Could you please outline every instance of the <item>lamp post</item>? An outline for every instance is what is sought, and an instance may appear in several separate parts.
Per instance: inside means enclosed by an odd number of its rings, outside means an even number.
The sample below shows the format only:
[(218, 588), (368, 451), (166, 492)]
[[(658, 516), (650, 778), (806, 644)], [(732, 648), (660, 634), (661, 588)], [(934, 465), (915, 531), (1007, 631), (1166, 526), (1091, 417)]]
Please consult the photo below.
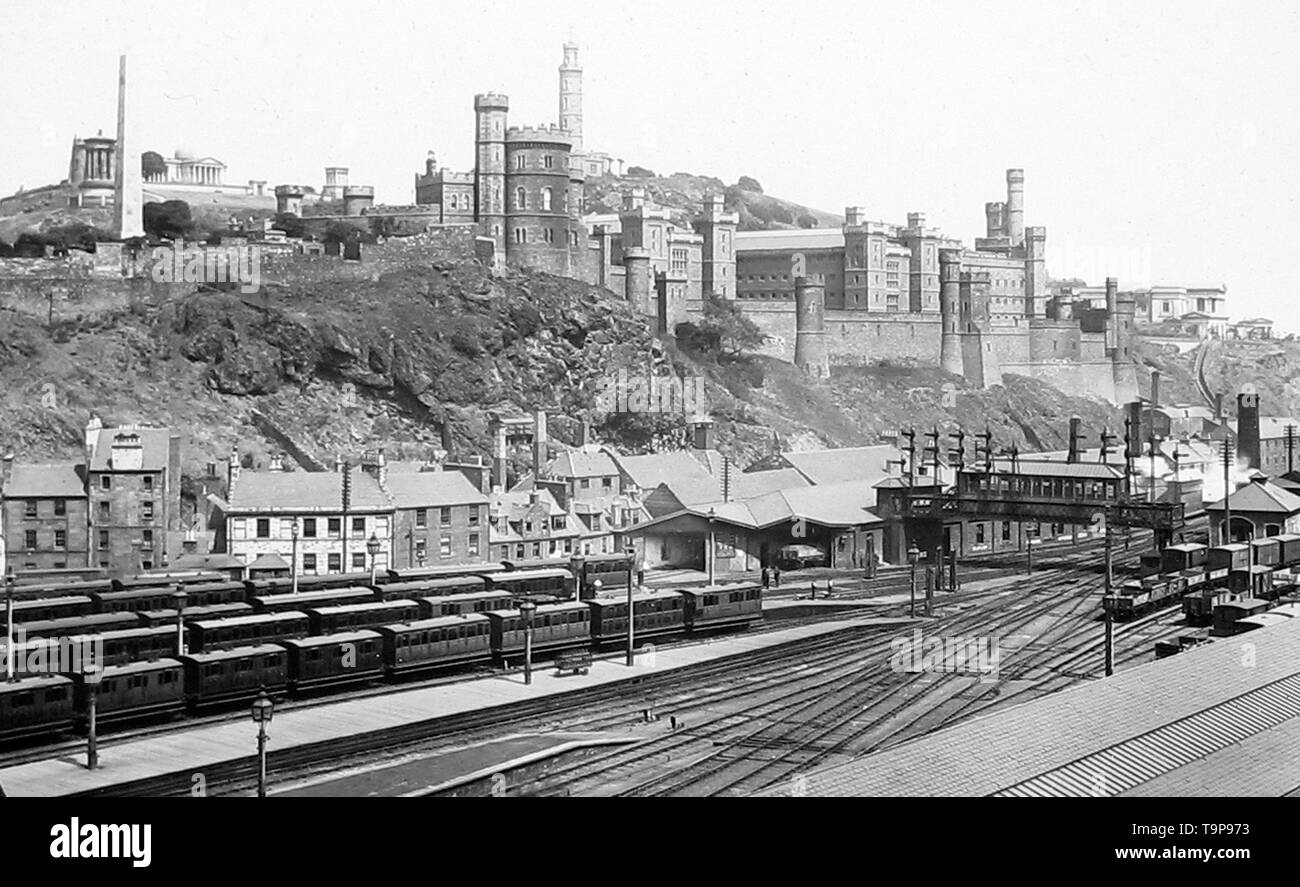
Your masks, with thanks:
[(373, 586), (376, 582), (376, 575), (377, 555), (380, 550), (381, 544), (374, 532), (366, 543), (366, 549), (370, 558), (370, 584)]
[(291, 527), (292, 550), (291, 573), (291, 587), (292, 593), (296, 595), (298, 592), (299, 563), (298, 554), (298, 550), (300, 534), (300, 520), (296, 517), (292, 520)]
[(629, 559), (629, 567), (627, 583), (627, 598), (628, 620), (626, 662), (629, 667), (634, 666), (634, 614), (633, 591), (632, 568), (635, 564), (635, 555), (636, 551), (634, 547), (628, 546), (625, 551)]
[(87, 770), (95, 770), (98, 766), (97, 733), (96, 711), (98, 687), (103, 677), (103, 671), (100, 663), (92, 662), (84, 666), (82, 673), (88, 699), (87, 708), (88, 718)]
[(532, 647), (534, 614), (537, 606), (535, 602), (528, 600), (520, 602), (520, 610), (523, 617), (525, 634), (524, 667), (524, 679), (525, 685), (531, 685), (532, 677)]
[(1103, 604), (1105, 633), (1104, 642), (1104, 664), (1105, 676), (1110, 677), (1113, 673), (1113, 622), (1110, 601), (1113, 586), (1112, 567), (1113, 558), (1112, 551), (1111, 513), (1110, 507), (1106, 506), (1103, 511), (1105, 564), (1104, 579), (1104, 597)]
[(258, 753), (259, 761), (258, 798), (266, 798), (266, 743), (268, 738), (266, 729), (273, 717), (274, 709), (274, 704), (263, 688), (252, 704), (251, 711), (252, 721), (258, 725)]
[(1032, 575), (1033, 563), (1033, 548), (1038, 538), (1031, 534), (1027, 534), (1026, 539), (1027, 561), (1027, 575)]
[(9, 565), (4, 576), (6, 619), (6, 682), (15, 682), (17, 678), (15, 666), (14, 633), (14, 606), (15, 578), (12, 565)]
[(711, 507), (708, 512), (709, 528), (709, 535), (708, 548), (706, 552), (706, 557), (708, 577), (708, 585), (712, 587), (715, 583), (716, 532), (715, 528), (716, 520), (716, 512), (715, 508)]
[(909, 546), (907, 553), (908, 561), (911, 567), (910, 578), (910, 617), (915, 618), (916, 612), (917, 568), (921, 553), (918, 547), (914, 543)]
[(171, 597), (172, 601), (177, 612), (176, 622), (177, 636), (177, 656), (183, 656), (186, 652), (185, 646), (183, 612), (187, 599), (187, 594), (182, 583), (178, 582), (175, 590)]

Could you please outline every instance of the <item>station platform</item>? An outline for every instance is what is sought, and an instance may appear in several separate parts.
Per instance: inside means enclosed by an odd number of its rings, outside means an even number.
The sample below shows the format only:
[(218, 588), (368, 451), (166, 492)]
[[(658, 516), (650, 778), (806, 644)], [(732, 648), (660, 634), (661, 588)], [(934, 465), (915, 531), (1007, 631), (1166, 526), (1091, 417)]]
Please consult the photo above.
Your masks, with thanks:
[[(770, 631), (753, 631), (642, 651), (630, 669), (620, 653), (598, 656), (587, 675), (558, 676), (546, 666), (534, 670), (532, 686), (525, 686), (522, 671), (450, 684), (405, 690), (278, 713), (269, 728), (271, 753), (409, 726), (488, 708), (533, 702), (538, 699), (645, 677), (795, 641), (871, 625), (889, 626), (910, 624), (911, 620), (852, 618)], [(247, 718), (236, 721), (179, 730), (149, 737), (100, 742), (100, 767), (92, 772), (84, 767), (84, 756), (38, 760), (0, 770), (0, 785), (7, 796), (63, 796), (109, 790), (114, 786), (177, 774), (201, 774), (204, 768), (252, 759), (256, 750), (255, 729)]]
[(353, 771), (331, 774), (268, 790), (268, 795), (276, 797), (419, 797), (444, 792), (577, 750), (627, 744), (638, 741), (635, 737), (612, 736), (596, 733), (557, 733), (512, 736), (433, 755), (414, 755), (408, 760), (384, 766), (358, 768)]
[(1275, 796), (1300, 794), (1300, 757), (1293, 753), (1300, 736), (1300, 618), (1188, 651), (974, 719), (844, 763), (814, 769), (759, 794), (771, 796), (1208, 796)]

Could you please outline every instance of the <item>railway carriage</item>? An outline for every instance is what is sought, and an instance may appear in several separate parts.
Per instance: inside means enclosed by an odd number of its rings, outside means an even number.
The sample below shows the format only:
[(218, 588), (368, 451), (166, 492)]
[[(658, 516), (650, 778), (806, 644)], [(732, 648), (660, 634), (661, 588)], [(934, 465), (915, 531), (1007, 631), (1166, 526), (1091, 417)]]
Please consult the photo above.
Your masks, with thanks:
[(506, 567), (500, 563), (475, 564), (437, 567), (421, 567), (391, 568), (386, 571), (390, 583), (439, 580), (443, 579), (493, 575), (499, 573), (506, 572)]
[(575, 595), (575, 579), (573, 573), (566, 569), (544, 569), (509, 571), (487, 574), (489, 590), (507, 591), (519, 598), (526, 598), (538, 603), (571, 600)]
[(85, 616), (94, 612), (95, 602), (92, 597), (84, 595), (72, 595), (59, 597), (21, 600), (15, 599), (13, 607), (14, 619), (15, 623), (30, 623)]
[[(370, 575), (367, 571), (358, 573), (329, 573), (298, 576), (297, 589), (299, 595), (334, 589), (364, 587), (370, 585)], [(275, 595), (291, 594), (294, 589), (293, 576), (249, 580), (244, 580), (243, 584), (249, 597), (256, 596), (263, 597)]]
[(308, 690), (380, 679), (384, 675), (383, 645), (381, 636), (377, 631), (362, 630), (281, 642), (288, 654), (288, 684), (291, 691), (298, 693)]
[(0, 741), (70, 729), (75, 723), (75, 711), (72, 679), (57, 675), (36, 675), (13, 682), (0, 682)]
[(1274, 537), (1279, 542), (1279, 564), (1286, 567), (1295, 566), (1300, 566), (1300, 534), (1287, 533)]
[[(184, 622), (211, 620), (251, 615), (255, 613), (250, 604), (232, 602), (198, 607), (185, 607), (181, 615)], [(140, 612), (136, 614), (142, 626), (149, 627), (164, 625), (174, 625), (177, 618), (177, 610), (172, 608)]]
[(1261, 566), (1273, 567), (1279, 565), (1281, 545), (1275, 536), (1251, 540), (1249, 544), (1252, 550), (1252, 565)]
[(424, 619), (510, 609), (516, 605), (516, 595), (508, 591), (483, 591), (475, 593), (455, 595), (441, 597), (422, 597), (418, 599), (420, 617)]
[(679, 590), (687, 598), (686, 623), (689, 630), (695, 633), (748, 626), (761, 618), (761, 586), (755, 583), (736, 583), (730, 584)]
[(1268, 600), (1275, 596), (1273, 592), (1273, 568), (1265, 565), (1255, 565), (1245, 569), (1233, 570), (1229, 573), (1227, 587), (1230, 592), (1258, 599)]
[(307, 615), (301, 612), (292, 611), (283, 613), (265, 614), (216, 620), (200, 620), (188, 624), (189, 646), (195, 652), (272, 643), (276, 641), (306, 637), (310, 631)]
[(150, 627), (140, 626), (101, 633), (84, 639), (93, 643), (102, 643), (101, 655), (105, 664), (119, 665), (168, 657), (177, 655), (177, 632), (174, 626), (161, 625)]
[(174, 589), (176, 584), (191, 585), (223, 583), (229, 580), (226, 574), (216, 571), (200, 571), (166, 571), (110, 580), (114, 591), (132, 590), (148, 588), (157, 588)]
[[(538, 606), (533, 614), (533, 650), (535, 654), (585, 647), (591, 643), (591, 609), (586, 603), (571, 602)], [(484, 613), (490, 624), (492, 652), (500, 658), (524, 653), (526, 631), (524, 614), (518, 610), (499, 610)]]
[[(177, 659), (162, 659), (154, 661), (105, 666), (98, 688), (95, 691), (97, 720), (108, 723), (176, 713), (185, 709), (184, 665)], [(88, 692), (82, 674), (72, 675), (74, 681), (75, 706), (79, 721), (84, 720), (88, 707), (87, 700)]]
[(135, 613), (123, 612), (121, 613), (101, 613), (24, 623), (22, 627), (28, 637), (44, 637), (48, 638), (84, 634), (94, 634), (108, 631), (138, 627), (139, 621)]
[(272, 693), (285, 687), (288, 676), (287, 666), (288, 652), (281, 646), (270, 643), (190, 654), (179, 658), (185, 668), (185, 689), (187, 704), (192, 710), (220, 704), (251, 700), (263, 689)]
[(395, 582), (375, 587), (376, 596), (382, 599), (397, 598), (416, 599), (428, 597), (449, 596), (469, 594), (480, 594), (488, 590), (488, 580), (482, 576), (461, 576), (456, 577), (422, 580)]
[(306, 609), (310, 631), (313, 636), (356, 631), (413, 620), (420, 617), (420, 607), (415, 600), (394, 599), (390, 600), (347, 605), (311, 608)]
[[(683, 631), (685, 627), (687, 597), (677, 591), (657, 591), (633, 595), (634, 619), (634, 633), (637, 638), (650, 638)], [(625, 639), (627, 633), (628, 609), (626, 599), (611, 599), (605, 600), (593, 600), (586, 603), (592, 609), (591, 630), (593, 641), (600, 645)]]
[(112, 590), (111, 582), (107, 579), (80, 582), (46, 583), (29, 581), (25, 583), (23, 574), (19, 574), (15, 577), (14, 596), (15, 601), (32, 600), (80, 596), (93, 597), (95, 594)]
[(383, 638), (385, 666), (390, 675), (399, 675), (477, 661), (489, 661), (492, 655), (489, 619), (481, 615), (468, 615), (419, 620), (413, 622), (381, 627), (377, 630)]
[(1207, 557), (1208, 574), (1210, 582), (1226, 582), (1229, 573), (1235, 570), (1243, 570), (1251, 566), (1250, 558), (1251, 552), (1250, 546), (1245, 543), (1231, 543), (1214, 547), (1209, 550)]
[(638, 565), (636, 557), (624, 552), (598, 555), (576, 555), (571, 560), (571, 570), (574, 574), (581, 600), (590, 600), (596, 596), (595, 582), (600, 581), (602, 589), (606, 591), (626, 586), (629, 580), (634, 580)]
[(374, 593), (368, 588), (356, 586), (283, 595), (256, 595), (249, 598), (255, 612), (261, 614), (267, 614), (303, 610), (307, 608), (339, 606), (373, 602), (375, 598)]
[(1182, 543), (1168, 546), (1160, 553), (1161, 557), (1160, 573), (1173, 573), (1200, 568), (1204, 568), (1207, 559), (1208, 549), (1206, 545), (1191, 543)]

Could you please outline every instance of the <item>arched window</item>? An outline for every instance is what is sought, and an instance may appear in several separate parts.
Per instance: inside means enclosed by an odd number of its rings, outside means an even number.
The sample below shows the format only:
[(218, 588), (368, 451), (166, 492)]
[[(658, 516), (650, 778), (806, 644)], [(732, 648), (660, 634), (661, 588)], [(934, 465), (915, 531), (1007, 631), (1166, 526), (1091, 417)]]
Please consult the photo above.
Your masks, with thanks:
[(516, 200), (516, 209), (527, 209), (526, 192), (525, 187), (517, 187), (515, 196)]
[(552, 208), (552, 188), (544, 188), (541, 193), (541, 209), (544, 211), (550, 211)]

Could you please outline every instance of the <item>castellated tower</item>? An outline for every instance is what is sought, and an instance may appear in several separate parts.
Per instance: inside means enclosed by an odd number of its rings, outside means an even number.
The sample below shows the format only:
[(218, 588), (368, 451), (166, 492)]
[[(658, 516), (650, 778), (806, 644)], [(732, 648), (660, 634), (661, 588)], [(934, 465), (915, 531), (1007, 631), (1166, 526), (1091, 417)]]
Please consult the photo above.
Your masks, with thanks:
[(1028, 317), (1041, 317), (1045, 315), (1047, 295), (1047, 276), (1045, 267), (1046, 241), (1046, 227), (1028, 227), (1025, 231), (1025, 261), (1024, 314)]
[(1117, 279), (1107, 277), (1106, 284), (1108, 304), (1111, 304), (1111, 294), (1115, 293), (1114, 299), (1115, 311), (1113, 317), (1108, 317), (1108, 331), (1113, 323), (1115, 347), (1112, 356), (1112, 371), (1114, 383), (1114, 403), (1125, 404), (1135, 402), (1139, 398), (1136, 368), (1133, 360), (1132, 347), (1135, 323), (1136, 301), (1132, 293), (1117, 293)]
[(563, 45), (564, 60), (559, 69), (559, 114), (560, 128), (571, 137), (574, 154), (581, 154), (583, 150), (582, 81), (582, 70), (578, 58), (579, 49), (576, 43), (569, 41)]
[(985, 204), (986, 220), (986, 237), (992, 239), (1006, 236), (1004, 219), (1005, 203), (1001, 202), (990, 202)]
[(626, 298), (636, 312), (644, 316), (654, 313), (652, 301), (652, 291), (653, 275), (650, 251), (641, 247), (626, 247), (623, 251), (623, 262), (625, 269), (625, 278)]
[(277, 214), (286, 214), (300, 217), (302, 213), (302, 204), (305, 193), (305, 189), (301, 186), (295, 185), (278, 185), (274, 190)]
[(710, 193), (704, 196), (702, 214), (698, 217), (694, 225), (696, 232), (703, 237), (702, 252), (702, 291), (706, 296), (711, 292), (724, 299), (734, 299), (736, 295), (736, 261), (734, 249), (735, 234), (739, 224), (739, 214), (725, 212), (722, 194)]
[(963, 364), (961, 334), (961, 252), (957, 250), (941, 250), (939, 254), (940, 272), (940, 305), (942, 326), (941, 347), (941, 366), (945, 371), (958, 375), (963, 375)]
[(505, 217), (505, 175), (506, 171), (505, 138), (508, 110), (508, 97), (489, 93), (475, 95), (476, 139), (476, 165), (474, 173), (475, 219), (482, 224), (485, 234), (493, 239), (498, 256), (504, 255), (506, 248)]
[(960, 278), (960, 320), (963, 368), (963, 376), (976, 387), (985, 388), (1002, 384), (1002, 380), (998, 358), (992, 351), (992, 344), (990, 340), (990, 305), (989, 300), (990, 274), (984, 271), (976, 272), (962, 272)]
[(796, 309), (796, 327), (795, 364), (801, 371), (815, 378), (830, 378), (829, 352), (826, 339), (825, 316), (825, 292), (824, 279), (820, 274), (804, 277), (797, 277), (794, 282)]
[(570, 166), (571, 139), (554, 124), (543, 127), (509, 127), (505, 137), (505, 220), (504, 235), (507, 260), (514, 265), (531, 268), (562, 276), (572, 276), (571, 247), (575, 245), (573, 233), (577, 225), (570, 212), (570, 200), (580, 202), (581, 186), (575, 187)]
[(1005, 235), (1010, 238), (1010, 244), (1013, 248), (1023, 246), (1025, 237), (1024, 214), (1024, 173), (1022, 169), (1008, 169), (1006, 173), (1007, 191), (1007, 200), (1005, 208)]

